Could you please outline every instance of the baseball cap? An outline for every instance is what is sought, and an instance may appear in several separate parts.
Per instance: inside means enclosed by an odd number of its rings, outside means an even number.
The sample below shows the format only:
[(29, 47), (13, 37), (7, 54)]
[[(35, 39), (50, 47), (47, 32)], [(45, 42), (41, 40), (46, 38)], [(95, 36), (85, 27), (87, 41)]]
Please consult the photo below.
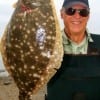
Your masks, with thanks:
[(62, 6), (65, 8), (71, 7), (72, 6), (76, 4), (80, 4), (88, 8), (89, 8), (89, 4), (88, 0), (64, 0), (64, 2)]

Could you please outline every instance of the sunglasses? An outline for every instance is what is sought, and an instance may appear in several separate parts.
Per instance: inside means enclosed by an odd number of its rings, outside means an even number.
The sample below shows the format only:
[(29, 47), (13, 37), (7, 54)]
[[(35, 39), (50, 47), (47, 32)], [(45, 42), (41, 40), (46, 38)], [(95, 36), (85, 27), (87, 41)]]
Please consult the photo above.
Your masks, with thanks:
[(70, 16), (74, 15), (76, 12), (77, 11), (78, 12), (80, 16), (85, 17), (87, 17), (89, 14), (89, 10), (84, 8), (85, 9), (79, 9), (69, 8), (65, 10), (65, 13)]

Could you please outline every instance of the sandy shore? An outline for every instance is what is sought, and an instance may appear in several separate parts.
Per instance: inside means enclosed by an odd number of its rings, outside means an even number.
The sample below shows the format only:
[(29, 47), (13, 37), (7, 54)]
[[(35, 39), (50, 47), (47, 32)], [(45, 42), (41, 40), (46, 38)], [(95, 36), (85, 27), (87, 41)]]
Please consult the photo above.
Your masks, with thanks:
[[(18, 100), (18, 89), (16, 85), (11, 77), (1, 77), (0, 75), (0, 100)], [(45, 88), (43, 88), (43, 89), (39, 91), (36, 95), (33, 95), (33, 99), (31, 100), (44, 100), (44, 96)]]

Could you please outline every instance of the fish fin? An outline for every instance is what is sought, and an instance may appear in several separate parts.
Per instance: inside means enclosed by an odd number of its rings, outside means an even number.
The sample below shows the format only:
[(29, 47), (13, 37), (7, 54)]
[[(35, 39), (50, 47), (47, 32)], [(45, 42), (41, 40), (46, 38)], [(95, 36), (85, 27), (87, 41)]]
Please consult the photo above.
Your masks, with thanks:
[(12, 8), (16, 8), (17, 7), (17, 3), (19, 2), (15, 2), (12, 6), (14, 7)]

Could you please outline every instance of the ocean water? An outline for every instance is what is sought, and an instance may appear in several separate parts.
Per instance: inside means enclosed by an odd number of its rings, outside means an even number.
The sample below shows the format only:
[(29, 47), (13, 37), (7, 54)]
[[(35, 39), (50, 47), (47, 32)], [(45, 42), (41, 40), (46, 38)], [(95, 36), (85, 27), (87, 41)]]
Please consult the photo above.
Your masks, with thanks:
[(9, 76), (9, 75), (3, 63), (1, 55), (0, 56), (0, 77), (2, 77), (5, 76), (3, 77)]

